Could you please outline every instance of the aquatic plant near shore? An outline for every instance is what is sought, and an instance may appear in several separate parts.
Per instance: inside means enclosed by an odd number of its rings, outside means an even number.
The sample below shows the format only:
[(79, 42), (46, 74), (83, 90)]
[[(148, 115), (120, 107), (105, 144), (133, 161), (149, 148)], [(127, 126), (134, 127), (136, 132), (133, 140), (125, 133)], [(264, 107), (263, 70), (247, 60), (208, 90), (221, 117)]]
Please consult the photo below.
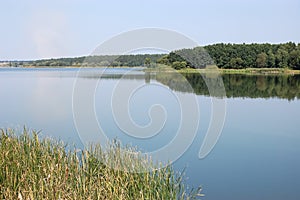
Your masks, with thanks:
[[(103, 199), (196, 199), (201, 196), (201, 187), (191, 192), (186, 192), (181, 175), (175, 172), (170, 166), (152, 171), (146, 171), (142, 173), (132, 173), (122, 169), (121, 161), (125, 159), (127, 164), (131, 162), (134, 166), (145, 167), (144, 163), (139, 165), (137, 163), (150, 162), (139, 156), (135, 157), (131, 160), (125, 155), (118, 153), (122, 147), (115, 142), (111, 144), (107, 151), (102, 151), (101, 146), (97, 145), (88, 149), (79, 151), (73, 150), (65, 150), (72, 148), (66, 146), (63, 142), (59, 142), (48, 139), (39, 139), (39, 133), (34, 131), (28, 132), (25, 128), (23, 133), (18, 136), (11, 130), (0, 130), (0, 198), (3, 199)], [(115, 158), (112, 162), (118, 169), (109, 167), (102, 163), (103, 159), (110, 159)], [(128, 151), (136, 151), (134, 148), (126, 147)]]

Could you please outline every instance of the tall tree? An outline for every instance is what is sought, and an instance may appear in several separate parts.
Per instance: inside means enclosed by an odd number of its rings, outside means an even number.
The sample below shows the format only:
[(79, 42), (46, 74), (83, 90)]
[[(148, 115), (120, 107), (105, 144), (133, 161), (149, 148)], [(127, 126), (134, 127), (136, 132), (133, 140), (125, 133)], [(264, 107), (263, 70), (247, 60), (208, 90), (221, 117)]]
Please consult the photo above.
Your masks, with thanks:
[(276, 62), (278, 66), (278, 67), (283, 68), (289, 67), (288, 66), (288, 55), (289, 57), (288, 51), (283, 47), (281, 47), (277, 50), (276, 55)]
[(172, 67), (177, 70), (181, 69), (186, 68), (187, 64), (185, 61), (176, 61), (172, 63)]
[(276, 62), (275, 64), (276, 61), (274, 53), (273, 54), (272, 50), (269, 50), (267, 56), (267, 67), (272, 68), (277, 67), (275, 66)]
[(149, 57), (146, 57), (144, 63), (146, 66), (150, 66), (151, 60)]
[(290, 58), (289, 62), (291, 67), (294, 68), (298, 68), (296, 69), (300, 68), (300, 51), (298, 50), (293, 50), (293, 52), (292, 50), (290, 54)]
[(267, 66), (267, 54), (263, 52), (263, 53), (258, 54), (257, 56), (256, 63), (257, 67), (262, 68)]
[(238, 57), (239, 58), (231, 58), (230, 63), (230, 67), (236, 69), (238, 69), (243, 68), (242, 63), (243, 65), (243, 60), (242, 59)]

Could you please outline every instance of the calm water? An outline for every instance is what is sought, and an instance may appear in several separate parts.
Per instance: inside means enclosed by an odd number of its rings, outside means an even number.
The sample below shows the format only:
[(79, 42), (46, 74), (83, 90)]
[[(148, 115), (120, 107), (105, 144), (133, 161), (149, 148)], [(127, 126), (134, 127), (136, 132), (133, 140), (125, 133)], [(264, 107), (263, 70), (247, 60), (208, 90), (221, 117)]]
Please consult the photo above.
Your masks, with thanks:
[[(300, 131), (300, 77), (294, 76), (251, 76), (231, 75), (223, 76), (224, 84), (228, 98), (225, 124), (218, 142), (211, 153), (203, 159), (198, 158), (199, 149), (202, 143), (210, 122), (212, 104), (208, 91), (202, 77), (194, 74), (184, 75), (193, 88), (194, 93), (188, 92), (181, 87), (181, 83), (168, 75), (146, 74), (139, 70), (119, 69), (102, 70), (86, 69), (77, 78), (81, 84), (88, 88), (94, 88), (94, 103), (95, 115), (100, 126), (110, 139), (119, 138), (122, 142), (139, 146), (142, 151), (149, 152), (163, 147), (175, 136), (181, 120), (180, 109), (176, 95), (192, 96), (196, 95), (200, 110), (200, 118), (195, 139), (189, 148), (180, 159), (174, 163), (174, 167), (179, 170), (186, 168), (187, 183), (191, 186), (203, 185), (204, 199), (210, 200), (229, 199), (257, 200), (262, 199), (278, 199), (293, 200), (300, 199)], [(19, 130), (25, 125), (30, 128), (42, 131), (42, 135), (59, 139), (82, 148), (82, 133), (78, 134), (73, 117), (72, 102), (73, 88), (77, 73), (77, 69), (0, 69), (0, 128), (12, 127)], [(112, 109), (112, 98), (119, 83), (126, 89), (134, 85), (144, 85), (144, 87), (132, 94), (132, 98), (128, 102), (131, 118), (139, 126), (145, 126), (152, 122), (148, 111), (151, 106), (157, 104), (163, 105), (166, 118), (165, 123), (159, 133), (147, 139), (142, 139), (126, 135), (120, 128)], [(90, 102), (83, 93), (81, 101), (84, 104)], [(92, 119), (86, 119), (86, 124), (90, 123)]]

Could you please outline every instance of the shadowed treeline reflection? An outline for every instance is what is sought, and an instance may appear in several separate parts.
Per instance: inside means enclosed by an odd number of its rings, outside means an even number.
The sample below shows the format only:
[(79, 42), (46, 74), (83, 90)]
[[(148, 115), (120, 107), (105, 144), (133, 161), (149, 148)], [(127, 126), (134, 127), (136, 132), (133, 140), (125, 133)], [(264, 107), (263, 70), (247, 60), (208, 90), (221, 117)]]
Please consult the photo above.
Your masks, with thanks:
[[(83, 75), (82, 78), (121, 79), (129, 79), (144, 80), (146, 84), (154, 81), (161, 83), (176, 91), (191, 93), (194, 93), (198, 95), (206, 95), (221, 94), (221, 92), (215, 91), (213, 93), (208, 91), (207, 84), (211, 85), (211, 89), (217, 90), (221, 90), (222, 84), (219, 80), (223, 80), (224, 85), (227, 97), (264, 98), (279, 98), (291, 100), (296, 99), (294, 98), (300, 99), (300, 75), (252, 75), (230, 74), (222, 75), (222, 79), (218, 78), (218, 75), (211, 73), (204, 74), (194, 73), (187, 73), (183, 74), (166, 72), (154, 73), (133, 72), (128, 74), (104, 74), (100, 75), (94, 74)], [(192, 86), (190, 87), (185, 83), (188, 83)]]
[[(229, 75), (222, 75), (224, 85), (226, 92), (226, 97), (236, 97), (259, 98), (270, 98), (274, 97), (286, 99), (291, 100), (295, 98), (300, 99), (300, 76), (298, 75), (293, 76), (279, 75), (245, 75), (231, 74)], [(216, 89), (220, 88), (220, 82), (216, 81), (216, 76), (212, 74), (202, 75), (194, 73), (188, 73), (183, 75), (193, 88), (195, 93), (201, 95), (210, 95), (205, 82), (204, 79), (212, 85)], [(174, 79), (175, 75), (167, 74), (159, 74), (159, 76), (156, 76), (156, 80), (164, 84), (169, 86), (171, 89), (184, 92), (188, 92), (183, 89), (180, 81), (173, 81), (177, 78)]]

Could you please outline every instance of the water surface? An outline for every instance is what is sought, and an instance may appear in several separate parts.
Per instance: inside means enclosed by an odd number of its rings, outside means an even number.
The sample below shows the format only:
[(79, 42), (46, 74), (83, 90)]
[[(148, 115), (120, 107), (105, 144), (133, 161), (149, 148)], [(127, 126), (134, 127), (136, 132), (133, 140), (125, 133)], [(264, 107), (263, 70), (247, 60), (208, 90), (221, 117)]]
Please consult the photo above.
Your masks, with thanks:
[[(211, 99), (202, 77), (195, 74), (186, 74), (185, 77), (192, 86), (194, 93), (184, 90), (181, 86), (180, 82), (176, 85), (172, 76), (165, 74), (145, 74), (139, 69), (132, 71), (128, 69), (86, 69), (76, 78), (78, 69), (7, 69), (0, 68), (0, 95), (1, 101), (0, 128), (10, 127), (21, 130), (24, 125), (41, 131), (44, 136), (60, 139), (70, 144), (74, 144), (79, 148), (84, 148), (74, 123), (72, 107), (72, 94), (75, 79), (79, 79), (88, 86), (98, 85), (95, 91), (95, 114), (100, 125), (109, 138), (119, 138), (122, 142), (137, 145), (145, 152), (164, 147), (172, 138), (176, 137), (176, 131), (180, 123), (180, 108), (175, 94), (196, 95), (200, 109), (200, 118), (198, 131), (195, 139), (190, 147), (181, 158), (174, 163), (174, 167), (179, 170), (186, 168), (187, 183), (192, 187), (202, 185), (206, 196), (202, 199), (214, 200), (225, 199), (252, 199), (277, 199), (294, 200), (300, 198), (300, 192), (298, 188), (300, 184), (300, 127), (299, 123), (300, 115), (300, 76), (260, 76), (224, 75), (223, 79), (228, 99), (225, 125), (218, 143), (210, 154), (202, 160), (198, 158), (199, 149), (202, 143), (210, 122), (211, 112)], [(111, 96), (121, 78), (126, 87), (132, 84), (146, 85), (142, 90), (133, 94), (132, 100), (128, 102), (132, 119), (141, 127), (151, 123), (148, 111), (152, 104), (162, 104), (168, 115), (164, 126), (159, 134), (147, 139), (134, 138), (124, 134), (115, 122), (111, 107)], [(168, 90), (172, 91), (175, 96), (165, 92)], [(83, 95), (82, 102), (86, 101)]]

